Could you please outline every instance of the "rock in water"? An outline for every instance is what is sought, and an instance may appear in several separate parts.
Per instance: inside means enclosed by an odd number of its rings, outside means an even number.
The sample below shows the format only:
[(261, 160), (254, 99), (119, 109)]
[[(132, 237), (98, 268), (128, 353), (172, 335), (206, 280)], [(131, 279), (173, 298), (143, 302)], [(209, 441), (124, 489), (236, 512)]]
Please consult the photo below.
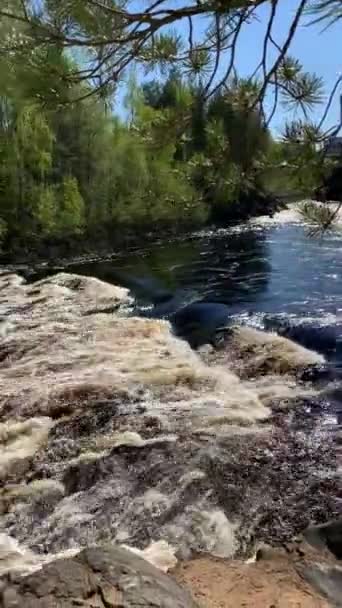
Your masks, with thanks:
[(195, 302), (178, 310), (170, 319), (176, 334), (181, 337), (186, 339), (195, 348), (205, 344), (215, 342), (218, 333), (227, 328), (229, 320), (229, 309), (226, 305), (219, 303), (199, 302)]
[(197, 604), (192, 599), (189, 593), (181, 588), (175, 581), (132, 552), (115, 546), (107, 546), (84, 550), (72, 559), (61, 559), (43, 567), (40, 571), (25, 577), (10, 578), (0, 581), (0, 608), (70, 608), (77, 606), (104, 608), (181, 608), (196, 608)]

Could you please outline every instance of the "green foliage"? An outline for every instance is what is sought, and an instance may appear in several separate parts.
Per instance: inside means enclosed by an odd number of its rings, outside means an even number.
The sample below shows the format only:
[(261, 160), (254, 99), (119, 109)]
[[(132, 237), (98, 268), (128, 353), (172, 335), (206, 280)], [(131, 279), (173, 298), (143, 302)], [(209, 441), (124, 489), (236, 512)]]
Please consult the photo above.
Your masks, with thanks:
[(312, 16), (312, 23), (320, 23), (327, 27), (332, 25), (339, 21), (342, 17), (342, 8), (340, 0), (316, 0), (315, 2), (311, 3), (307, 9), (308, 14)]
[[(94, 240), (99, 234), (109, 237), (128, 232), (143, 233), (162, 229), (173, 230), (190, 228), (204, 223), (209, 218), (228, 218), (239, 212), (238, 200), (250, 197), (253, 190), (259, 188), (258, 171), (268, 153), (271, 141), (258, 107), (250, 109), (260, 90), (257, 82), (234, 78), (209, 101), (205, 100), (202, 86), (182, 76), (177, 69), (172, 69), (164, 80), (150, 81), (139, 87), (133, 74), (130, 79), (125, 102), (128, 118), (124, 123), (109, 112), (105, 101), (89, 95), (89, 85), (73, 81), (75, 72), (80, 69), (57, 41), (54, 47), (42, 44), (32, 47), (26, 63), (23, 59), (29, 47), (22, 24), (14, 21), (4, 38), (8, 45), (14, 36), (24, 35), (23, 46), (8, 54), (0, 54), (0, 240), (9, 247), (15, 242), (30, 242), (34, 239), (60, 240), (83, 236)], [(67, 27), (67, 17), (71, 8), (80, 25), (80, 30), (96, 33), (96, 7), (92, 10), (78, 1), (63, 0), (59, 5), (51, 0), (51, 18), (59, 20), (61, 28)], [(160, 58), (164, 48), (166, 58), (180, 41), (171, 34), (154, 40), (153, 53)], [(189, 68), (193, 74), (201, 71), (208, 58), (195, 47)], [(73, 103), (75, 96), (84, 98), (82, 102)]]
[(7, 233), (7, 225), (5, 221), (0, 218), (0, 251), (5, 240)]
[(305, 72), (300, 62), (296, 59), (290, 56), (286, 56), (281, 63), (278, 72), (278, 81), (284, 106), (290, 110), (300, 108), (303, 112), (307, 119), (308, 112), (323, 101), (324, 95), (323, 80), (318, 75)]
[(309, 227), (309, 233), (311, 236), (315, 236), (336, 228), (336, 219), (340, 213), (342, 204), (341, 202), (336, 203), (333, 205), (326, 205), (311, 201), (307, 201), (299, 205), (298, 209), (304, 221)]
[(75, 177), (64, 177), (60, 189), (61, 204), (60, 209), (60, 215), (58, 219), (58, 226), (60, 233), (64, 235), (73, 234), (79, 234), (83, 231), (84, 225), (84, 221), (85, 207), (83, 199), (79, 191), (78, 183)]
[(55, 188), (52, 186), (46, 187), (40, 186), (37, 191), (37, 206), (35, 212), (35, 218), (40, 228), (42, 236), (47, 237), (56, 236), (57, 230), (57, 198)]
[(23, 158), (26, 166), (34, 172), (37, 172), (43, 180), (48, 171), (51, 167), (52, 159), (51, 154), (53, 141), (54, 137), (48, 124), (46, 117), (39, 108), (33, 105), (27, 105), (21, 109), (17, 116), (16, 127), (15, 141), (19, 162), (19, 156)]
[(320, 186), (330, 167), (331, 161), (322, 155), (324, 137), (317, 125), (297, 120), (291, 123), (286, 123), (281, 140), (272, 143), (269, 149), (263, 179), (267, 182), (270, 189), (276, 193), (287, 193), (291, 191), (305, 196), (312, 197), (316, 188)]

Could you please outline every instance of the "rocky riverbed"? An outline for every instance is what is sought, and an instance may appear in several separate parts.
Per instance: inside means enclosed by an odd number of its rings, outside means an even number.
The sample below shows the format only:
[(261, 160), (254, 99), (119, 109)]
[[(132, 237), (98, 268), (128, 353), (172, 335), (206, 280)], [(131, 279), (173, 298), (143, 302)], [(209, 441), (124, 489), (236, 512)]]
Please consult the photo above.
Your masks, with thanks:
[(336, 518), (341, 510), (340, 430), (328, 424), (326, 388), (308, 381), (325, 365), (323, 357), (281, 337), (244, 327), (234, 327), (220, 352), (206, 347), (195, 353), (187, 343), (175, 337), (168, 322), (131, 316), (131, 296), (127, 290), (90, 278), (63, 273), (30, 285), (16, 275), (4, 271), (0, 276), (0, 534), (0, 574), (15, 571), (26, 574), (59, 557), (72, 558), (82, 549), (110, 543), (145, 551), (154, 564), (173, 568), (177, 559), (184, 562), (200, 554), (223, 560), (234, 557), (244, 561), (254, 555), (261, 542), (281, 547), (309, 525)]

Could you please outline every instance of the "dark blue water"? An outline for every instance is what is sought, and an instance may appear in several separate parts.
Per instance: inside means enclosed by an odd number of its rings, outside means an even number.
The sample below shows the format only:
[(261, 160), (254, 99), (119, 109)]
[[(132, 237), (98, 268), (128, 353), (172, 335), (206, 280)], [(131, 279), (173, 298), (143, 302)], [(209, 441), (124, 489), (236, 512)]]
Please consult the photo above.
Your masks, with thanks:
[[(131, 285), (130, 279), (135, 276), (148, 285), (153, 281), (157, 286), (175, 293), (178, 306), (195, 300), (227, 303), (233, 314), (289, 315), (300, 318), (313, 318), (322, 323), (329, 323), (342, 317), (342, 233), (329, 233), (321, 237), (311, 237), (301, 224), (278, 224), (252, 225), (210, 233), (206, 232), (170, 242), (161, 242), (121, 254), (110, 255), (105, 259), (78, 261), (68, 265), (68, 271), (92, 275), (110, 282)], [(148, 287), (145, 293), (138, 289), (136, 294), (141, 305), (149, 303)]]
[[(124, 285), (131, 288), (136, 297), (138, 313), (166, 316), (184, 305), (195, 301), (218, 302), (226, 304), (233, 319), (256, 326), (274, 329), (284, 324), (294, 327), (305, 325), (310, 328), (311, 339), (306, 336), (297, 340), (329, 356), (342, 364), (342, 345), (340, 339), (342, 328), (342, 233), (336, 232), (327, 233), (322, 237), (311, 237), (304, 225), (282, 222), (283, 214), (279, 214), (279, 221), (250, 224), (230, 229), (199, 233), (171, 241), (162, 241), (119, 254), (110, 254), (104, 259), (81, 260), (65, 263), (64, 270), (94, 276), (109, 282)], [(172, 294), (167, 302), (154, 308), (151, 302), (155, 292)], [(35, 271), (35, 277), (54, 272), (61, 267)], [(298, 335), (289, 336), (298, 339)]]

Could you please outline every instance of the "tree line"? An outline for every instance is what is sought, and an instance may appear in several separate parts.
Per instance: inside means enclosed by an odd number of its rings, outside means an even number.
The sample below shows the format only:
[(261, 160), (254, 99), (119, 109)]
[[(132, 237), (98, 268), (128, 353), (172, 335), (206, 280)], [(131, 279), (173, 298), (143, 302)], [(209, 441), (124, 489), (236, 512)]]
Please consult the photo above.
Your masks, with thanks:
[[(95, 96), (96, 85), (88, 79), (89, 61), (80, 52), (77, 57), (65, 43), (65, 24), (77, 19), (92, 37), (107, 29), (103, 13), (90, 17), (81, 11), (81, 4), (76, 2), (81, 14), (75, 16), (68, 3), (44, 2), (44, 9), (56, 29), (60, 20), (64, 38), (56, 34), (47, 42), (26, 18), (22, 1), (5, 0), (5, 14), (0, 20), (0, 37), (3, 42), (0, 51), (0, 239), (3, 249), (10, 250), (15, 244), (82, 239), (114, 238), (120, 235), (192, 228), (210, 221), (226, 222), (248, 216), (266, 205), (269, 169), (284, 162), (295, 169), (302, 182), (304, 165), (309, 182), (319, 167), (313, 130), (302, 122), (288, 129), (286, 144), (279, 144), (272, 140), (262, 103), (263, 81), (239, 78), (236, 71), (207, 97), (207, 86), (200, 68), (196, 73), (183, 71), (171, 64), (158, 71), (158, 78), (150, 77), (138, 83), (132, 69), (126, 79), (125, 114), (112, 105), (114, 89), (103, 86)], [(172, 39), (159, 39), (159, 53), (172, 45)], [(282, 72), (292, 63), (298, 75), (302, 67), (289, 59)], [(312, 89), (307, 103), (314, 104)], [(17, 9), (19, 18), (11, 18)], [(197, 59), (201, 64), (201, 54), (198, 50)], [(97, 71), (99, 59), (97, 49), (96, 53)]]
[[(63, 85), (63, 81), (53, 78), (54, 66), (69, 71), (69, 60), (57, 50), (54, 56), (44, 56), (45, 50), (39, 59), (40, 73), (15, 56), (2, 57), (0, 64), (0, 230), (3, 243), (41, 239), (60, 239), (83, 235), (91, 238), (128, 231), (142, 231), (193, 227), (212, 219), (228, 217), (230, 208), (256, 187), (258, 164), (267, 153), (271, 137), (258, 111), (248, 113), (248, 99), (254, 92), (247, 81), (234, 80), (227, 91), (220, 91), (207, 103), (203, 101), (199, 84), (195, 86), (172, 71), (164, 81), (151, 80), (140, 86), (131, 77), (125, 101), (127, 118), (120, 117), (106, 107), (106, 100), (92, 97), (83, 101), (60, 105), (54, 101), (46, 102), (47, 93), (57, 92)], [(69, 86), (64, 95), (73, 95)]]

